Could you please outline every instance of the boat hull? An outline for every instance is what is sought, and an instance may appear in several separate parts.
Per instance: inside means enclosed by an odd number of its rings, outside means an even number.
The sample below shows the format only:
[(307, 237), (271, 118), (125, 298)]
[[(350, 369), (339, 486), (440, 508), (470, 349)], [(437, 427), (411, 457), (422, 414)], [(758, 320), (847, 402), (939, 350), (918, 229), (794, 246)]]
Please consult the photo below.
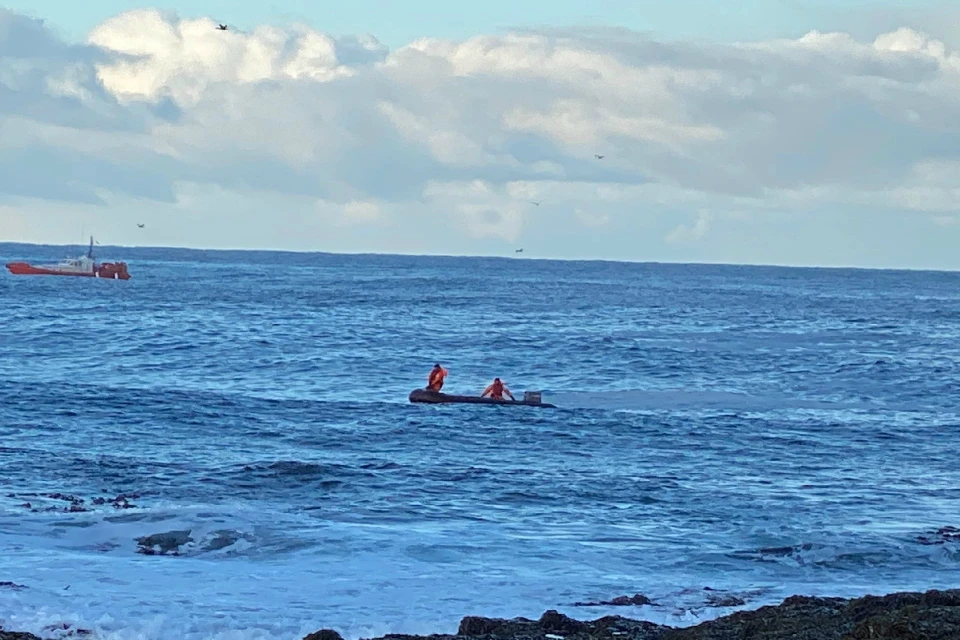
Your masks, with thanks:
[(525, 400), (500, 400), (487, 397), (454, 395), (422, 389), (418, 389), (410, 392), (409, 401), (413, 403), (444, 404), (453, 403), (517, 406), (530, 406), (548, 408), (555, 408), (557, 406), (547, 403)]
[(47, 275), (81, 277), (100, 278), (126, 280), (131, 279), (124, 263), (108, 263), (97, 265), (91, 270), (80, 270), (60, 269), (55, 266), (36, 266), (22, 262), (13, 262), (5, 265), (8, 271), (14, 275)]

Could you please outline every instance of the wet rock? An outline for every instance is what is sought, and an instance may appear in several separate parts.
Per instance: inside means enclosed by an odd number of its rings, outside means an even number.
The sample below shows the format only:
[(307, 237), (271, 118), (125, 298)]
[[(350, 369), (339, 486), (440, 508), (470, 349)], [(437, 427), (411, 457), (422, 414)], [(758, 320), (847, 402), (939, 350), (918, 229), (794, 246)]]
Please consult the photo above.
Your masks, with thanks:
[(11, 581), (0, 581), (0, 588), (8, 588), (17, 590), (26, 588), (26, 586), (15, 583)]
[[(56, 507), (48, 507), (38, 511), (44, 512), (61, 511), (67, 513), (76, 513), (90, 511), (84, 506), (85, 500), (76, 496), (57, 492), (58, 493), (51, 493), (40, 496), (56, 501), (69, 503), (69, 506), (59, 509)], [(31, 509), (33, 511), (37, 513), (38, 509)]]
[(706, 598), (706, 605), (709, 607), (713, 607), (717, 608), (742, 606), (746, 604), (746, 601), (742, 598), (736, 595), (717, 592), (709, 593)]
[(231, 530), (219, 530), (214, 532), (212, 539), (207, 541), (203, 548), (204, 551), (217, 551), (231, 546), (241, 539), (241, 535), (235, 531)]
[(662, 640), (720, 640), (746, 638), (753, 640), (946, 640), (960, 637), (960, 590), (943, 592), (931, 591), (926, 593), (896, 594), (880, 597), (869, 596), (853, 600), (796, 596), (787, 599), (777, 606), (763, 607), (754, 611), (742, 611), (686, 629), (671, 629), (664, 634)]
[(303, 640), (343, 640), (342, 636), (336, 631), (328, 629), (322, 629), (304, 637)]
[(814, 549), (814, 545), (810, 543), (805, 543), (792, 546), (765, 547), (749, 550), (739, 550), (726, 553), (729, 557), (741, 560), (748, 560), (761, 562), (792, 561), (801, 564), (805, 564), (804, 553)]
[[(47, 513), (52, 512), (75, 513), (92, 511), (91, 507), (109, 505), (116, 509), (129, 509), (138, 507), (130, 501), (139, 498), (141, 494), (120, 494), (115, 497), (100, 496), (91, 498), (88, 505), (86, 500), (77, 496), (58, 492), (41, 494), (34, 493), (8, 494), (9, 498), (32, 498), (34, 499), (18, 505), (35, 513)], [(69, 505), (64, 507), (52, 506), (35, 506), (36, 501), (50, 501), (65, 502)]]
[(179, 555), (179, 548), (194, 540), (190, 536), (191, 530), (178, 530), (141, 537), (136, 539), (138, 546), (136, 552), (145, 555)]
[(58, 632), (58, 638), (63, 638), (84, 637), (93, 635), (91, 631), (83, 628), (75, 627), (68, 623), (59, 623), (61, 624), (48, 625), (43, 628), (43, 632)]
[(11, 631), (5, 631), (0, 628), (0, 640), (43, 640), (43, 639), (31, 633)]
[(952, 526), (945, 526), (934, 532), (923, 535), (917, 537), (917, 541), (921, 544), (928, 545), (941, 545), (947, 542), (956, 542), (960, 541), (960, 529)]
[(653, 603), (649, 598), (642, 594), (637, 593), (632, 596), (618, 596), (609, 601), (587, 602), (577, 602), (572, 606), (585, 607), (608, 606), (635, 606), (652, 605)]
[[(576, 620), (552, 610), (547, 612), (537, 621), (521, 618), (509, 620), (471, 616), (463, 618), (456, 636), (444, 635), (421, 636), (389, 635), (378, 640), (742, 640), (960, 640), (960, 589), (919, 593), (898, 593), (880, 597), (872, 596), (854, 599), (795, 596), (786, 599), (779, 605), (739, 612), (686, 628), (675, 628), (613, 615), (591, 621)], [(314, 634), (303, 640), (338, 640), (338, 635), (318, 636)], [(737, 598), (717, 591), (716, 598)], [(326, 630), (317, 633), (336, 633)]]
[(111, 502), (112, 506), (116, 509), (123, 509), (136, 508), (136, 505), (129, 502), (126, 496), (121, 495), (114, 498)]
[(462, 619), (458, 629), (457, 636), (470, 637), (512, 637), (521, 629), (529, 631), (535, 627), (536, 622), (525, 618), (518, 618), (510, 620), (472, 616), (467, 616)]
[(549, 632), (565, 635), (574, 634), (580, 632), (585, 632), (589, 630), (588, 624), (582, 621), (576, 620), (554, 610), (549, 610), (543, 614), (538, 622), (540, 629), (545, 632)]

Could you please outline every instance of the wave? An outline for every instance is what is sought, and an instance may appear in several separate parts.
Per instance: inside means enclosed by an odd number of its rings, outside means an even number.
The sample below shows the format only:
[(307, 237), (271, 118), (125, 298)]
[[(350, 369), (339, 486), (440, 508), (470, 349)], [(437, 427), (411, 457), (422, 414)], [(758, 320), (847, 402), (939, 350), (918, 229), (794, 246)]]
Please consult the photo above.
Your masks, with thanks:
[(795, 397), (784, 394), (767, 393), (759, 394), (737, 391), (675, 388), (671, 389), (636, 389), (613, 391), (544, 391), (544, 399), (564, 408), (581, 409), (624, 410), (661, 412), (694, 410), (711, 411), (762, 412), (793, 410), (856, 410), (876, 407), (866, 402), (833, 401)]

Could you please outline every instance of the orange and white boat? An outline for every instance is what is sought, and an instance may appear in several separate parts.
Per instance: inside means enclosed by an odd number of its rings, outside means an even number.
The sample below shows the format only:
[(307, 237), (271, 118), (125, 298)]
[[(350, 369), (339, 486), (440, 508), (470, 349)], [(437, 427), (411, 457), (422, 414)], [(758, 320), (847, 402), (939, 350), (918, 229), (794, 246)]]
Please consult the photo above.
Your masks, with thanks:
[(14, 262), (6, 264), (6, 268), (14, 275), (50, 275), (73, 276), (129, 280), (130, 276), (125, 262), (107, 263), (98, 263), (93, 255), (93, 237), (91, 236), (89, 249), (86, 255), (75, 258), (64, 259), (55, 264), (41, 264), (35, 265), (24, 262)]

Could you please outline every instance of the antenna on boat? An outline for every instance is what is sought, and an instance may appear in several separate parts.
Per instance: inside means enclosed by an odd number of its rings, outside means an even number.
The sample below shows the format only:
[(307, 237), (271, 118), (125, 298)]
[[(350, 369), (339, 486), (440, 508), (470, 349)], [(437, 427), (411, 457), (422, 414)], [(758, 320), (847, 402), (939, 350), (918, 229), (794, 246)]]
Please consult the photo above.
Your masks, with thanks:
[(94, 240), (92, 234), (90, 237), (90, 244), (87, 256), (90, 258), (93, 258), (93, 250)]

